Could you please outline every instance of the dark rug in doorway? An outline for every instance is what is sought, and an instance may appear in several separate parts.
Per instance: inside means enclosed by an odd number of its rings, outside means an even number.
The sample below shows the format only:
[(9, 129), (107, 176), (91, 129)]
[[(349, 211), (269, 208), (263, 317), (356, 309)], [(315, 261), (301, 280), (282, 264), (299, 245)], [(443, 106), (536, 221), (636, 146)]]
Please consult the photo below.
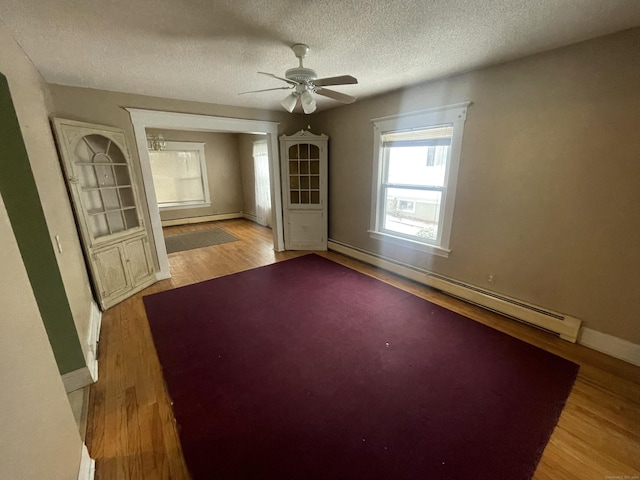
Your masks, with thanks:
[(229, 233), (222, 229), (217, 227), (213, 227), (206, 230), (176, 234), (165, 236), (165, 241), (167, 253), (171, 253), (227, 243), (239, 240)]
[(193, 479), (418, 480), (530, 480), (557, 422), (578, 371), (578, 365), (373, 278), (313, 254), (144, 297), (149, 322), (176, 419), (185, 459)]

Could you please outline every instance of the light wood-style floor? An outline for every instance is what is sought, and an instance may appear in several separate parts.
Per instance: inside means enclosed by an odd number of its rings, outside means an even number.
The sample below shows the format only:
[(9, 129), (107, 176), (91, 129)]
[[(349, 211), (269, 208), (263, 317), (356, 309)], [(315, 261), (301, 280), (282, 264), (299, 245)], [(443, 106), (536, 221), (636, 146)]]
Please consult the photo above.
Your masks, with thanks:
[[(91, 387), (86, 441), (91, 455), (96, 461), (96, 480), (129, 479), (189, 479), (169, 402), (142, 301), (145, 295), (281, 261), (307, 252), (275, 253), (272, 248), (271, 231), (245, 220), (230, 220), (215, 223), (238, 238), (237, 242), (171, 254), (169, 258), (173, 278), (158, 283), (104, 313), (99, 348), (99, 381)], [(538, 480), (603, 480), (609, 478), (640, 478), (640, 368), (581, 346), (568, 343), (549, 334), (462, 302), (430, 289), (332, 252), (326, 252), (323, 256), (389, 283), (511, 335), (580, 364), (580, 372), (559, 422), (543, 455), (534, 478)], [(166, 234), (207, 228), (211, 223), (167, 228)]]

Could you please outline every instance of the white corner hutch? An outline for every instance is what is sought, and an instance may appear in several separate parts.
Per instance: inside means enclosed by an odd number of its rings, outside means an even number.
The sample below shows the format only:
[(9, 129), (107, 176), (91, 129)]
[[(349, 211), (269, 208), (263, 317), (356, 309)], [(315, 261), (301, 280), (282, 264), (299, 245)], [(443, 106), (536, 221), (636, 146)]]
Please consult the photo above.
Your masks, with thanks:
[(293, 135), (280, 137), (280, 147), (283, 193), (285, 249), (290, 250), (327, 250), (327, 240), (328, 228), (327, 217), (328, 137), (324, 134), (316, 135), (308, 131), (303, 130)]
[(56, 118), (53, 125), (68, 186), (95, 292), (102, 309), (108, 308), (155, 282), (155, 275), (147, 233), (139, 206), (140, 200), (123, 131), (115, 128)]

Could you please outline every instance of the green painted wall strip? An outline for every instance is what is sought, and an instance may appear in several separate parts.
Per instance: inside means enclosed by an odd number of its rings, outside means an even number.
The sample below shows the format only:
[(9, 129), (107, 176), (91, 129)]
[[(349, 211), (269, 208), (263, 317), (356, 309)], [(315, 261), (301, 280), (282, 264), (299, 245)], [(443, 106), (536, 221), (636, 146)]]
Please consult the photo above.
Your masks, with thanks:
[[(85, 362), (52, 244), (20, 128), (10, 93), (6, 77), (0, 73), (0, 156), (0, 189), (31, 285), (61, 374), (73, 371), (85, 366)], [(51, 172), (55, 176), (59, 178), (60, 172)]]

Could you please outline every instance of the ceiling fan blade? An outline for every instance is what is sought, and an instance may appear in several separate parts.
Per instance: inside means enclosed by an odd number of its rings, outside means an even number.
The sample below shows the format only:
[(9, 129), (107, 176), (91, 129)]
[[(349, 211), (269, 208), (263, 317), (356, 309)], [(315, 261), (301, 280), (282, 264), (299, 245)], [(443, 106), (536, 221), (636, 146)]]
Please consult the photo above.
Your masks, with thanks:
[(278, 79), (295, 86), (299, 85), (299, 83), (292, 80), (287, 79), (282, 77), (277, 76), (273, 74), (265, 72), (257, 72), (257, 73), (272, 77)]
[(316, 94), (331, 98), (340, 101), (340, 102), (349, 104), (356, 101), (356, 97), (355, 97), (339, 92), (323, 88), (318, 88), (315, 92)]
[(260, 90), (250, 91), (238, 93), (238, 95), (242, 95), (252, 93), (256, 93), (269, 91), (280, 90), (284, 89), (288, 90), (294, 87), (277, 87), (275, 88), (264, 89)]
[(311, 82), (317, 86), (327, 86), (349, 84), (357, 84), (358, 80), (354, 77), (350, 75), (344, 75), (340, 76), (330, 77), (317, 79)]

